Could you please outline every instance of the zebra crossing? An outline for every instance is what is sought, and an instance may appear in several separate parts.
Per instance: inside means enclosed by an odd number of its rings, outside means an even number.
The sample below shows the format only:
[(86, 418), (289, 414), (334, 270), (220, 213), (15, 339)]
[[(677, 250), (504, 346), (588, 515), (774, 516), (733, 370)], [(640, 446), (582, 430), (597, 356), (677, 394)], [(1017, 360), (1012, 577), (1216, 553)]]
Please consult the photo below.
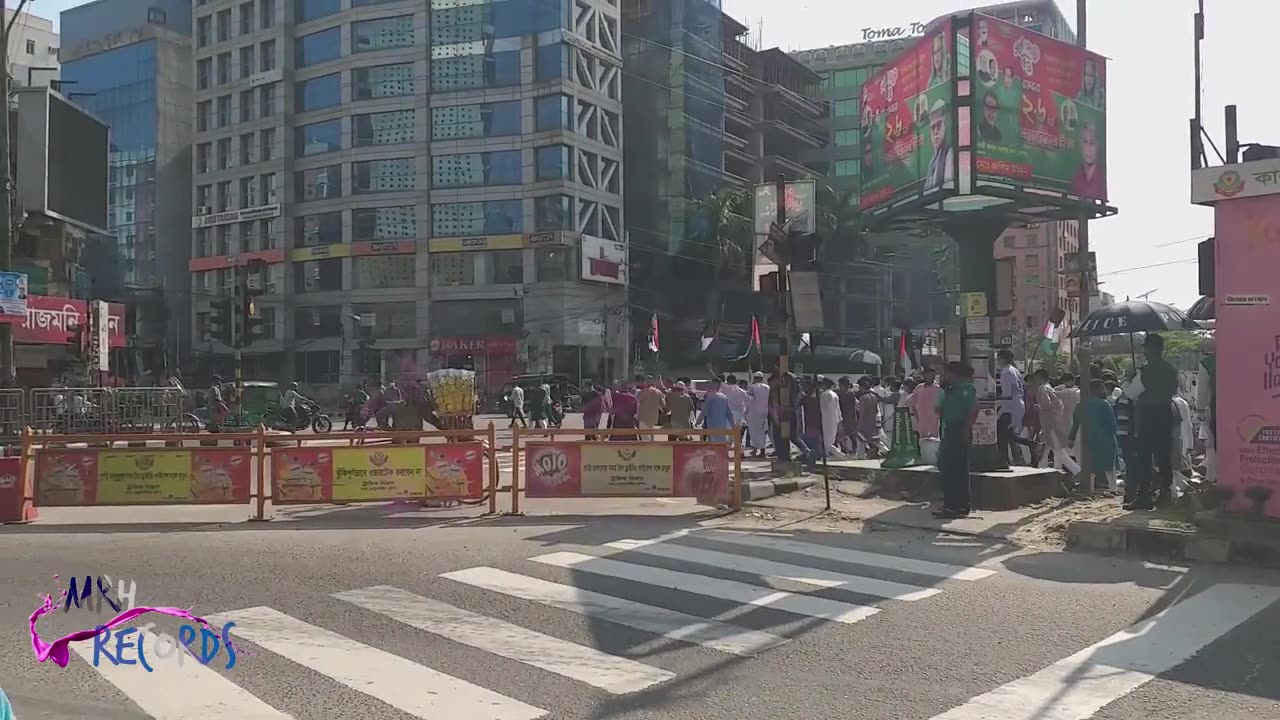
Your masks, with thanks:
[[(482, 594), (470, 608), (482, 608), (485, 600), (524, 603), (634, 630), (732, 656), (754, 656), (792, 641), (784, 634), (733, 623), (734, 613), (691, 614), (652, 600), (676, 592), (747, 610), (763, 610), (838, 625), (854, 625), (900, 604), (921, 602), (947, 591), (942, 581), (976, 582), (996, 574), (994, 570), (946, 564), (755, 533), (701, 529), (641, 540), (619, 540), (594, 547), (600, 554), (561, 550), (530, 556), (511, 569), (477, 566), (439, 574), (453, 602)], [(259, 606), (225, 612), (208, 618), (214, 624), (234, 623), (229, 632), (256, 652), (231, 672), (193, 662), (157, 665), (158, 678), (130, 667), (104, 665), (93, 669), (151, 717), (166, 720), (250, 718), (265, 720), (291, 717), (290, 708), (272, 706), (235, 682), (264, 650), (355, 692), (382, 702), (411, 717), (436, 720), (532, 720), (550, 715), (535, 704), (548, 693), (514, 698), (440, 671), (272, 607)], [(678, 675), (647, 658), (626, 657), (565, 639), (388, 584), (332, 592), (321, 599), (391, 620), (407, 633), (422, 633), (617, 697), (658, 688)], [(563, 576), (566, 571), (585, 582), (589, 577), (609, 584), (604, 592), (546, 578)], [(641, 585), (659, 591), (648, 604), (623, 588)], [(886, 570), (916, 579), (917, 584), (875, 576)], [(91, 666), (92, 647), (80, 642), (74, 651)]]

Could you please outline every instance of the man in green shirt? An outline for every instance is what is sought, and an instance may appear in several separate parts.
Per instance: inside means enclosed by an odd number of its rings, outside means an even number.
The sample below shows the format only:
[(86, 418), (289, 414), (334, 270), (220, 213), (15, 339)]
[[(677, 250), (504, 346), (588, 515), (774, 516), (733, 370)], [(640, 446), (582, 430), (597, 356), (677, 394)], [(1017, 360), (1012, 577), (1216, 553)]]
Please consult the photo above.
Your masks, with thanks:
[(943, 392), (938, 399), (941, 430), (941, 440), (938, 459), (938, 465), (943, 487), (943, 509), (934, 512), (935, 517), (946, 519), (966, 517), (970, 513), (969, 474), (969, 452), (972, 428), (977, 412), (976, 391), (972, 381), (972, 371), (961, 362), (950, 362), (944, 367), (943, 382)]
[(1174, 416), (1172, 401), (1178, 387), (1178, 372), (1163, 356), (1165, 342), (1159, 334), (1149, 334), (1144, 343), (1144, 354), (1147, 360), (1139, 375), (1140, 393), (1136, 398), (1135, 410), (1137, 414), (1134, 467), (1129, 469), (1130, 478), (1138, 481), (1137, 493), (1133, 502), (1125, 505), (1126, 510), (1148, 510), (1172, 503), (1172, 443)]

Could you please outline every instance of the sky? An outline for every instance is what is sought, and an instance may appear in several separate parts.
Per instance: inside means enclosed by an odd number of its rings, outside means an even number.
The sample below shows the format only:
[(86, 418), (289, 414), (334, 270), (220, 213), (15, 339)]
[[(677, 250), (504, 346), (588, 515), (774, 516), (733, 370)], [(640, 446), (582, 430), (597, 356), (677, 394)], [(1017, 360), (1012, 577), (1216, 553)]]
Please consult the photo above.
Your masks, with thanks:
[[(1212, 209), (1189, 204), (1189, 119), (1194, 113), (1194, 59), (1193, 26), (1196, 0), (1089, 0), (1088, 49), (1108, 57), (1108, 158), (1110, 203), (1119, 209), (1118, 215), (1090, 223), (1091, 250), (1097, 251), (1101, 288), (1122, 300), (1154, 291), (1149, 298), (1186, 308), (1198, 298), (1196, 241), (1213, 234)], [(1226, 104), (1237, 104), (1240, 141), (1280, 145), (1280, 131), (1268, 136), (1262, 130), (1280, 110), (1280, 95), (1246, 77), (1253, 72), (1244, 58), (1275, 47), (1275, 28), (1280, 25), (1280, 3), (1251, 0), (1206, 0), (1206, 38), (1203, 44), (1203, 114), (1211, 139), (1224, 150), (1223, 109)], [(989, 4), (994, 0), (899, 0), (893, 3), (840, 0), (723, 0), (725, 11), (754, 29), (763, 24), (762, 47), (778, 46), (788, 51), (859, 42), (862, 28), (893, 27)], [(1058, 6), (1075, 26), (1075, 0), (1058, 0)], [(1209, 148), (1211, 165), (1220, 162)]]
[[(1121, 300), (1154, 291), (1149, 297), (1185, 308), (1197, 299), (1196, 241), (1212, 234), (1212, 209), (1190, 205), (1188, 120), (1193, 114), (1193, 17), (1197, 0), (1089, 0), (1089, 48), (1108, 57), (1108, 159), (1110, 200), (1120, 214), (1090, 224), (1091, 246), (1098, 254), (1101, 289)], [(1280, 112), (1280, 94), (1265, 91), (1269, 84), (1246, 80), (1255, 71), (1243, 59), (1265, 53), (1275, 45), (1274, 29), (1280, 25), (1280, 4), (1253, 0), (1206, 0), (1206, 39), (1203, 45), (1204, 73), (1203, 111), (1211, 139), (1223, 148), (1223, 105), (1234, 102), (1239, 108), (1240, 141), (1280, 144), (1280, 133), (1270, 137), (1262, 132), (1266, 122)], [(987, 4), (990, 0), (900, 0), (880, 3), (863, 0), (723, 0), (726, 12), (754, 27), (763, 23), (762, 46), (796, 50), (858, 42), (862, 28), (897, 26)], [(76, 0), (36, 0), (28, 5), (32, 13), (56, 20), (59, 11), (81, 3)], [(1057, 0), (1074, 27), (1075, 0)], [(1212, 165), (1219, 162), (1209, 149)]]

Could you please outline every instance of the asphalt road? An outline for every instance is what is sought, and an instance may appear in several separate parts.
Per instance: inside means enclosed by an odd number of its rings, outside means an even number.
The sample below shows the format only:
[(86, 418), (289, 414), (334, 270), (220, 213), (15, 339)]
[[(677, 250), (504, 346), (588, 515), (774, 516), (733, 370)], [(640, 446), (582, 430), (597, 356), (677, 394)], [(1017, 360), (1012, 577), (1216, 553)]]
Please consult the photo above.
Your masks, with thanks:
[[(833, 533), (823, 520), (780, 523), (746, 517), (713, 519), (678, 501), (582, 501), (542, 506), (530, 516), (482, 519), (470, 508), (429, 510), (354, 505), (267, 524), (105, 527), (32, 526), (0, 529), (0, 681), (21, 718), (310, 719), (553, 720), (1005, 720), (1263, 718), (1280, 716), (1280, 575), (1220, 568), (1173, 568), (1073, 554), (1019, 551), (970, 539), (909, 532)], [(179, 620), (159, 616), (143, 644), (152, 666), (93, 664), (93, 641), (76, 643), (67, 668), (35, 661), (26, 621), (43, 592), (59, 595), (70, 576), (103, 575), (136, 583), (135, 604), (186, 607), (232, 626), (238, 657), (229, 670), (224, 649), (205, 667), (191, 657), (160, 659), (155, 632), (180, 637)], [(105, 621), (112, 611), (59, 610), (37, 624), (45, 640)], [(115, 637), (100, 648), (116, 657)]]

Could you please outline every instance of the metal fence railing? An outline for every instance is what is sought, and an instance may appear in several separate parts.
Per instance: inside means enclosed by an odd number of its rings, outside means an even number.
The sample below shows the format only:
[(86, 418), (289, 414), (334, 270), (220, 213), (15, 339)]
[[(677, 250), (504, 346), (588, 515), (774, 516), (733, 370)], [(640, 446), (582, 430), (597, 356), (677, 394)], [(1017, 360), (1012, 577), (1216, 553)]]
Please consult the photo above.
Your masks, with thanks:
[[(184, 413), (185, 392), (173, 387), (148, 387), (140, 388), (31, 388), (25, 413), (19, 412), (14, 418), (25, 416), (26, 422), (36, 433), (83, 434), (87, 433), (142, 434), (175, 429)], [(5, 421), (5, 396), (0, 395), (0, 427)]]

